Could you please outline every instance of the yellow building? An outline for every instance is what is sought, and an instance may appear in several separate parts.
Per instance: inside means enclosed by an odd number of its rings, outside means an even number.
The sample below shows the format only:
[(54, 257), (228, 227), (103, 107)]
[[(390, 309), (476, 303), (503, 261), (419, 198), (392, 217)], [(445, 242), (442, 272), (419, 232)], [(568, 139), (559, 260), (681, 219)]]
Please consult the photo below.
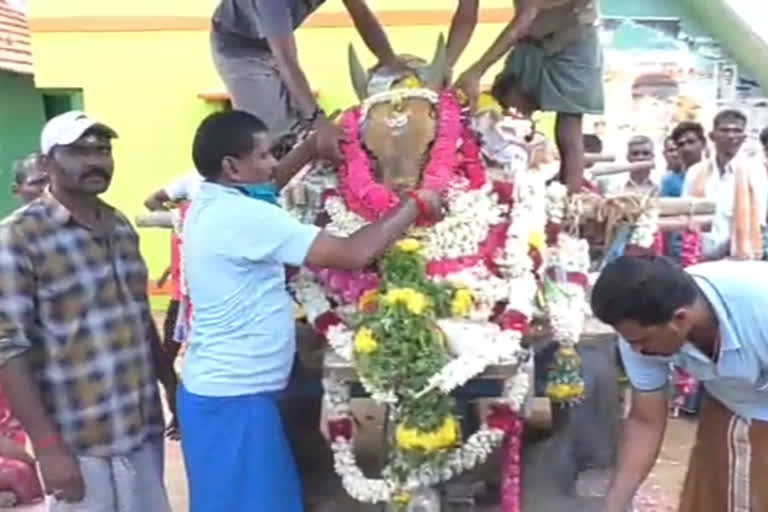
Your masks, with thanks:
[[(37, 87), (59, 89), (81, 93), (86, 110), (114, 126), (121, 136), (115, 144), (116, 177), (106, 198), (131, 216), (141, 211), (143, 198), (172, 178), (191, 169), (190, 145), (193, 132), (198, 122), (206, 113), (218, 107), (224, 90), (211, 61), (208, 41), (209, 19), (217, 0), (135, 0), (131, 2), (95, 2), (91, 0), (36, 0), (31, 3), (30, 20), (32, 28)], [(374, 63), (353, 27), (340, 0), (329, 0), (297, 33), (301, 62), (322, 105), (330, 110), (347, 106), (355, 100), (346, 65), (346, 47), (351, 40), (366, 64)], [(439, 31), (446, 32), (456, 3), (443, 0), (370, 0), (370, 4), (383, 23), (396, 50), (431, 57)], [(479, 30), (464, 58), (476, 57), (491, 41), (512, 14), (509, 0), (484, 0), (481, 20), (490, 28)], [(142, 248), (150, 265), (150, 274), (157, 277), (168, 263), (168, 232), (145, 230), (142, 234)]]

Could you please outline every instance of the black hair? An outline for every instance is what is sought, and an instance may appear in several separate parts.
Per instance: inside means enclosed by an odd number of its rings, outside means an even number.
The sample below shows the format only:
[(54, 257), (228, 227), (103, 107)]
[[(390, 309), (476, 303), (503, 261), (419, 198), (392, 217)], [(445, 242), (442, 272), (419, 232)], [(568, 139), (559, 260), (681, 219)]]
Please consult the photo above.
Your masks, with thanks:
[(37, 166), (39, 162), (40, 154), (39, 152), (32, 152), (22, 159), (15, 162), (13, 166), (14, 183), (17, 185), (23, 185), (27, 178), (30, 167)]
[(685, 121), (678, 124), (673, 130), (670, 136), (676, 143), (688, 132), (692, 132), (700, 141), (705, 142), (706, 138), (703, 126), (699, 123), (690, 121)]
[(194, 137), (192, 152), (193, 161), (199, 173), (206, 179), (216, 179), (222, 171), (222, 161), (226, 156), (241, 157), (246, 155), (254, 149), (253, 135), (267, 131), (267, 127), (261, 119), (247, 112), (236, 110), (212, 113), (204, 119), (198, 127)]
[(614, 326), (622, 321), (631, 320), (645, 326), (664, 324), (671, 320), (676, 310), (694, 303), (698, 295), (698, 289), (691, 276), (680, 267), (667, 258), (655, 256), (622, 256), (605, 266), (592, 290), (591, 305), (594, 315), (603, 322)]
[(598, 154), (603, 152), (603, 143), (599, 136), (595, 134), (583, 134), (583, 141), (584, 151), (587, 153), (598, 153)]
[(747, 123), (747, 119), (746, 115), (742, 112), (738, 110), (734, 109), (727, 109), (719, 112), (715, 117), (713, 121), (713, 127), (716, 128), (722, 123), (729, 121), (737, 121), (745, 124)]
[(765, 127), (760, 133), (759, 138), (762, 145), (764, 146), (768, 145), (768, 127)]
[(635, 135), (630, 138), (627, 144), (628, 148), (630, 146), (644, 144), (642, 145), (648, 144), (653, 147), (654, 143), (652, 139), (645, 135)]

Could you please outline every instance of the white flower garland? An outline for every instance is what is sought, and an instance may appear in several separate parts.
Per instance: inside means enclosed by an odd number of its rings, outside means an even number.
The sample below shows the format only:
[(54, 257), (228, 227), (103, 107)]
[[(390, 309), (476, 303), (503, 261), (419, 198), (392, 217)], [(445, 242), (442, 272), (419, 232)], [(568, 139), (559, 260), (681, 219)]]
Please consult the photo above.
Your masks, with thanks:
[(340, 196), (330, 196), (325, 201), (324, 207), (331, 220), (329, 224), (324, 227), (331, 234), (341, 237), (348, 237), (361, 228), (368, 224), (367, 220), (347, 208), (343, 200)]
[(658, 226), (659, 208), (651, 208), (645, 212), (639, 217), (631, 235), (629, 243), (640, 247), (647, 248), (653, 246)]
[(567, 193), (567, 188), (561, 183), (557, 182), (553, 182), (547, 187), (546, 194), (546, 213), (548, 221), (557, 224), (562, 224), (565, 219), (567, 208), (567, 202), (568, 198)]
[(421, 239), (424, 245), (423, 252), (427, 258), (437, 260), (458, 258), (477, 254), (481, 243), (486, 239), (491, 226), (503, 222), (503, 217), (507, 210), (505, 206), (499, 204), (495, 196), (491, 191), (491, 186), (487, 184), (481, 188), (473, 190), (465, 190), (458, 186), (451, 189), (448, 196), (448, 214), (439, 222), (427, 229), (413, 229), (414, 236)]
[[(393, 477), (391, 468), (387, 467), (382, 472), (383, 478), (374, 479), (366, 477), (358, 465), (355, 457), (353, 441), (340, 437), (329, 440), (334, 457), (334, 467), (347, 493), (356, 500), (369, 503), (391, 502), (398, 493), (411, 492), (423, 487), (435, 485), (449, 480), (485, 462), (504, 438), (505, 434), (503, 430), (492, 428), (485, 423), (478, 431), (471, 435), (465, 443), (435, 460), (425, 463), (411, 472), (406, 479), (404, 486), (397, 486)], [(325, 392), (324, 399), (328, 412), (329, 421), (344, 419), (351, 420), (351, 414), (349, 405), (350, 393), (347, 385), (332, 377), (326, 377), (323, 381)], [(521, 367), (521, 371), (504, 382), (503, 394), (499, 401), (508, 405), (515, 411), (520, 411), (531, 387), (531, 374), (529, 367), (533, 360), (532, 356)]]
[[(586, 300), (586, 290), (579, 284), (567, 282), (567, 276), (563, 276), (564, 280), (556, 283), (558, 287), (557, 294), (548, 294), (547, 303), (553, 338), (563, 345), (572, 346), (578, 343), (584, 326), (586, 317), (589, 313), (589, 307)], [(572, 272), (587, 275), (589, 268), (589, 246), (586, 240), (573, 237), (564, 233), (559, 233), (557, 245), (548, 249), (546, 257), (546, 266), (568, 273)]]
[(326, 312), (331, 310), (331, 305), (327, 298), (325, 293), (315, 280), (314, 276), (307, 269), (302, 267), (297, 275), (291, 281), (291, 286), (294, 292), (296, 299), (302, 306), (309, 322), (314, 325), (316, 318)]
[[(529, 350), (521, 347), (522, 336), (519, 331), (503, 330), (497, 325), (489, 322), (480, 323), (456, 319), (441, 319), (436, 322), (445, 335), (449, 347), (457, 357), (448, 362), (441, 370), (430, 378), (426, 387), (416, 394), (420, 396), (432, 390), (437, 389), (446, 394), (463, 385), (484, 371), (489, 365), (519, 362), (530, 357)], [(473, 346), (465, 346), (469, 342)]]

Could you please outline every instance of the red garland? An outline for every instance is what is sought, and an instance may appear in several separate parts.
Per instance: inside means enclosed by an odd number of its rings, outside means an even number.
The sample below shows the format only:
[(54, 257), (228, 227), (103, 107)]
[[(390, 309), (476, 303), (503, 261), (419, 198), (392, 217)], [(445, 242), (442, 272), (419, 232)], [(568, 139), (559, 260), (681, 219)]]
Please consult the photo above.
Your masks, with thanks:
[(682, 248), (680, 256), (680, 261), (682, 266), (685, 267), (698, 263), (701, 257), (701, 245), (702, 241), (700, 231), (688, 228), (682, 234)]
[(482, 262), (493, 273), (498, 273), (498, 270), (493, 259), (497, 251), (505, 245), (509, 223), (502, 223), (490, 227), (486, 239), (481, 243), (477, 254), (475, 255), (458, 258), (439, 260), (433, 260), (428, 262), (426, 268), (427, 274), (432, 277), (444, 277), (450, 274), (458, 272)]
[[(399, 199), (395, 193), (386, 186), (375, 181), (369, 157), (363, 148), (360, 138), (361, 111), (359, 107), (351, 109), (344, 114), (342, 122), (346, 140), (341, 146), (346, 160), (339, 170), (341, 193), (349, 209), (369, 221), (377, 220), (388, 211), (399, 204)], [(461, 114), (459, 103), (453, 91), (446, 90), (440, 93), (438, 108), (438, 120), (435, 141), (432, 148), (429, 161), (425, 168), (421, 188), (442, 191), (454, 176), (457, 168), (457, 148), (462, 133)], [(467, 156), (471, 158), (470, 147)]]
[(501, 511), (506, 512), (521, 512), (521, 485), (522, 473), (521, 469), (522, 463), (521, 455), (523, 424), (522, 418), (507, 405), (493, 405), (492, 411), (487, 420), (489, 427), (504, 431), (506, 435), (503, 446), (502, 479), (502, 502)]
[(548, 246), (557, 246), (559, 234), (562, 232), (562, 224), (548, 221), (545, 226), (546, 242)]
[(316, 317), (314, 324), (315, 330), (319, 333), (326, 337), (330, 328), (336, 325), (342, 324), (343, 322), (339, 316), (332, 311), (327, 311)]
[(340, 437), (347, 441), (351, 441), (353, 434), (353, 425), (350, 418), (339, 418), (341, 419), (329, 420), (327, 424), (328, 427), (329, 439), (331, 443), (335, 442)]
[(476, 135), (469, 127), (465, 126), (462, 135), (461, 155), (460, 166), (463, 167), (464, 173), (469, 182), (470, 189), (474, 190), (482, 187), (486, 182), (486, 174), (485, 169), (480, 152), (480, 147)]
[(518, 310), (508, 310), (499, 315), (496, 321), (502, 330), (514, 330), (519, 332), (523, 335), (527, 334), (530, 327), (528, 317)]

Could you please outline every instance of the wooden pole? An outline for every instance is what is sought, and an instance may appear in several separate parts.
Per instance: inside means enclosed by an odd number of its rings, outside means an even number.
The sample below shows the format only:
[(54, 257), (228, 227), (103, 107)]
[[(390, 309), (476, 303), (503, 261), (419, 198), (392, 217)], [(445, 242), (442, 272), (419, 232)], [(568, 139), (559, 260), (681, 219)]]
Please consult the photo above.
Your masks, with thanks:
[(135, 217), (135, 222), (138, 227), (145, 228), (173, 228), (173, 214), (168, 211), (159, 211), (155, 212), (151, 212), (140, 214)]
[(620, 163), (596, 165), (589, 169), (592, 178), (596, 178), (639, 171), (651, 171), (654, 167), (654, 162), (636, 162), (634, 163)]
[(596, 153), (585, 153), (584, 156), (585, 164), (589, 165), (591, 164), (602, 163), (615, 162), (616, 158), (615, 155)]
[(670, 216), (660, 217), (658, 221), (658, 230), (662, 232), (677, 231), (681, 231), (693, 226), (703, 231), (706, 231), (710, 229), (712, 223), (713, 217), (712, 215), (699, 215), (689, 216)]

